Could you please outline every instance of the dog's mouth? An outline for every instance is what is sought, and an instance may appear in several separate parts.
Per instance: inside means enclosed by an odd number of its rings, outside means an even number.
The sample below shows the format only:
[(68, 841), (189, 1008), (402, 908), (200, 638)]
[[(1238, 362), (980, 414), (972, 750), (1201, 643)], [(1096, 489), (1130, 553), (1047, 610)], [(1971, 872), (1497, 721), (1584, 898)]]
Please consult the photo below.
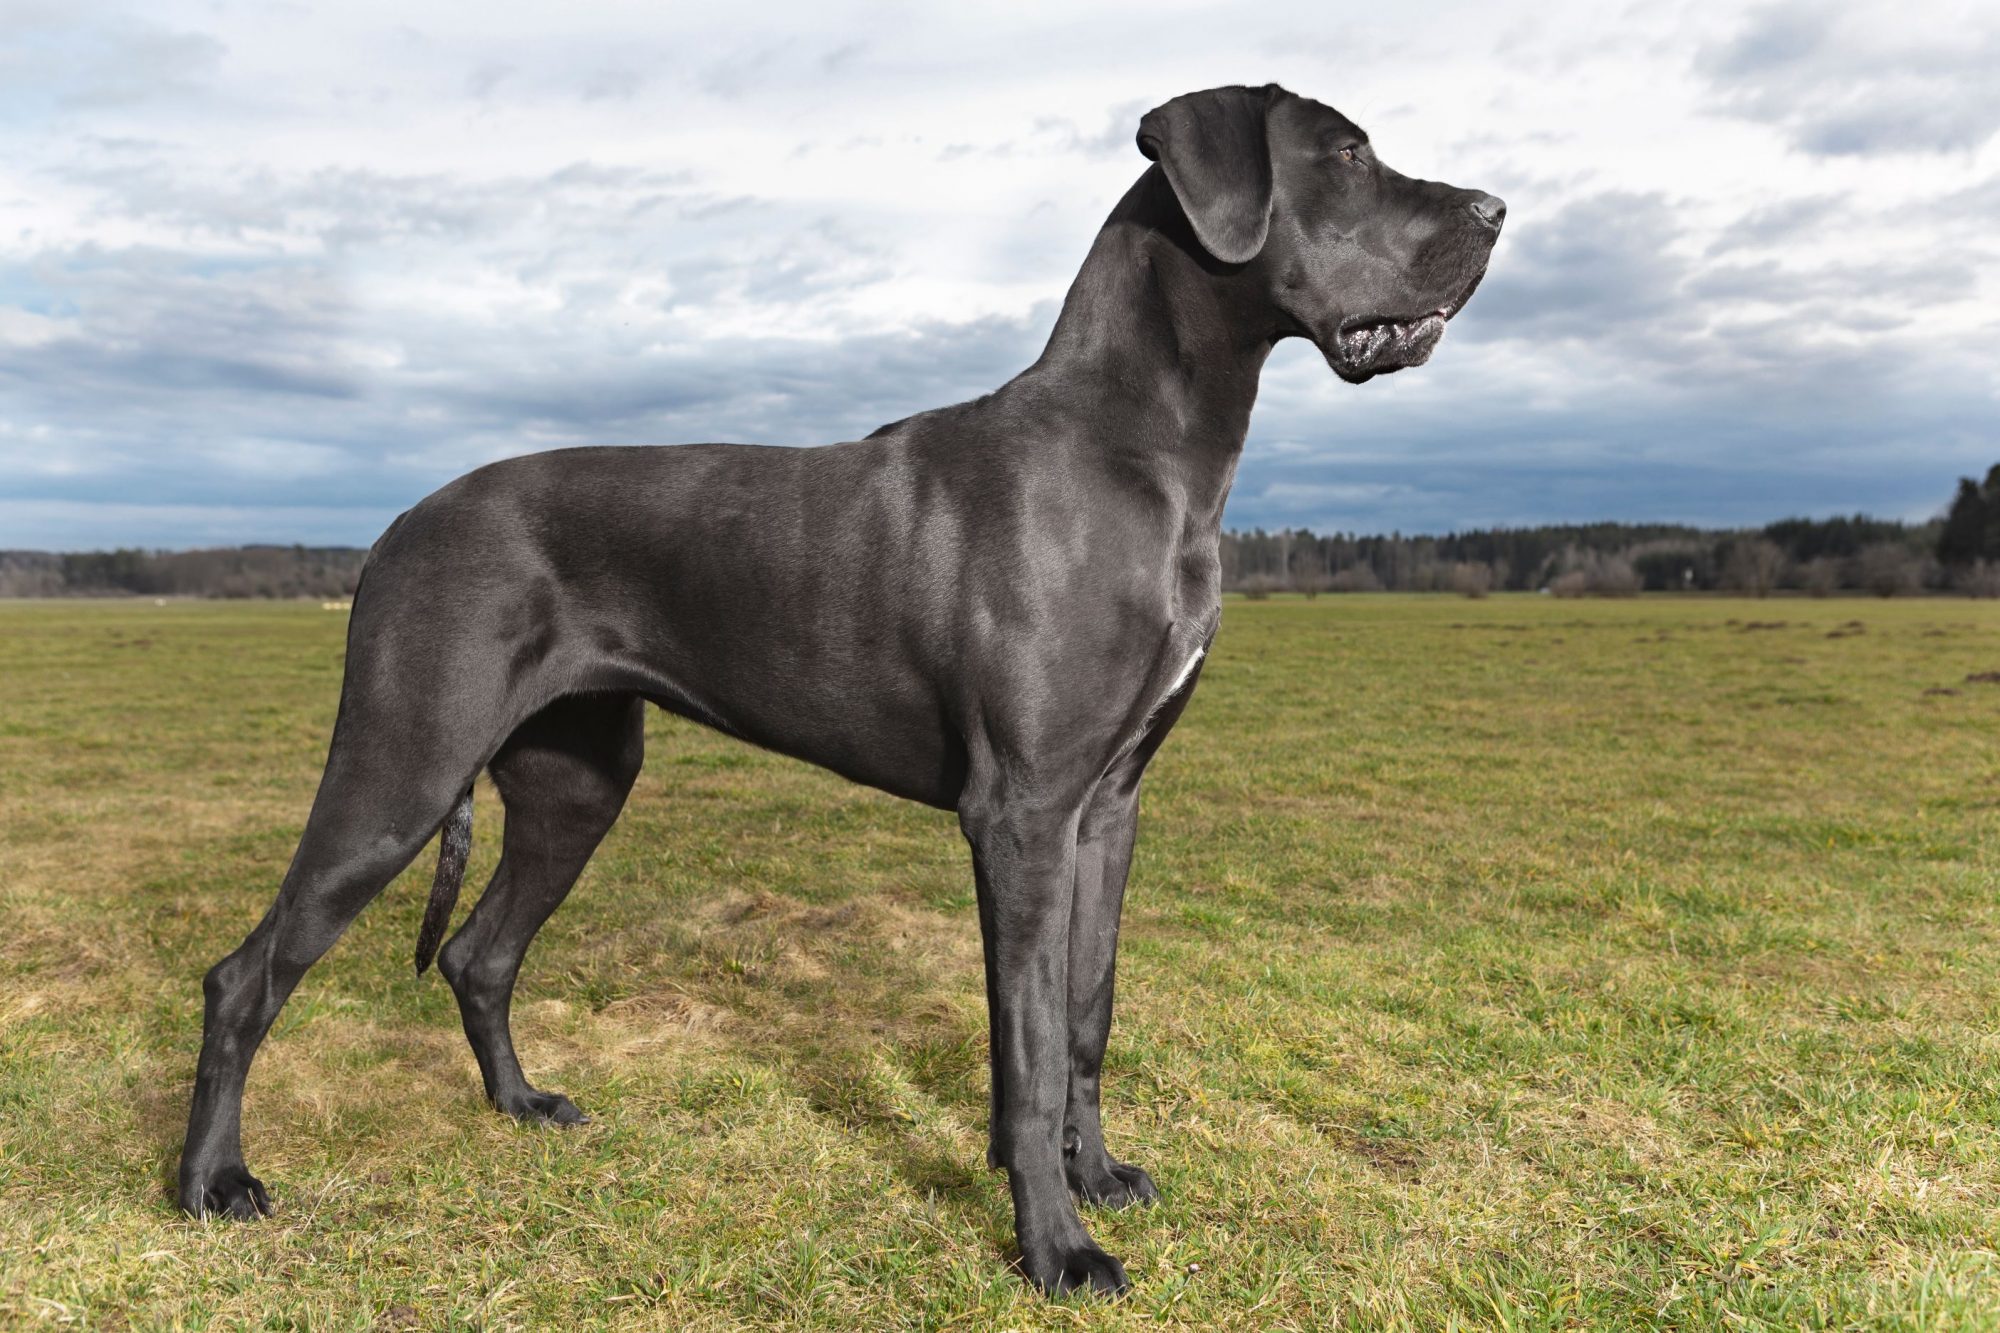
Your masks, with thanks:
[(1344, 321), (1337, 333), (1327, 358), (1334, 371), (1347, 381), (1359, 384), (1374, 376), (1426, 363), (1442, 337), (1449, 315), (1441, 308), (1413, 318), (1364, 317)]
[(1325, 354), (1332, 369), (1345, 380), (1359, 384), (1376, 375), (1425, 364), (1443, 337), (1446, 323), (1463, 308), (1483, 278), (1483, 267), (1457, 294), (1439, 306), (1416, 316), (1362, 316), (1343, 320)]

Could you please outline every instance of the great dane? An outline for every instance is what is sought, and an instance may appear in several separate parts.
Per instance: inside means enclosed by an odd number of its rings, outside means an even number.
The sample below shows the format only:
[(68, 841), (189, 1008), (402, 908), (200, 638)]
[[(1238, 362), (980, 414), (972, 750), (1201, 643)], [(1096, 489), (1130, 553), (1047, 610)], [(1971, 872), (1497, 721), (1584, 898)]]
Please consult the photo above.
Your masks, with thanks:
[[(715, 444), (561, 450), (499, 461), (450, 483), (395, 520), (371, 551), (354, 605), (340, 705), (322, 782), (276, 901), (241, 946), (205, 975), (205, 1030), (179, 1180), (179, 1205), (192, 1214), (257, 1218), (273, 1206), (240, 1151), (240, 1104), (252, 1056), (300, 977), (441, 828), (439, 867), (416, 950), (420, 973), (436, 952), (493, 1105), (525, 1121), (580, 1122), (573, 1103), (527, 1083), (510, 1040), (510, 1001), (524, 953), (616, 818), (641, 765), (644, 703), (957, 816), (973, 857), (990, 1024), (990, 1163), (1009, 1173), (1022, 1271), (1042, 1290), (1123, 1291), (1127, 1274), (1087, 1233), (1071, 1198), (1115, 1207), (1158, 1197), (1148, 1173), (1108, 1154), (1100, 1122), (1100, 1070), (1111, 1020), (1115, 949), (1143, 773), (1191, 696), (1220, 618), (1219, 528), (1266, 357), (1281, 338), (1311, 338), (1337, 376), (1354, 383), (1425, 362), (1482, 277), (1505, 212), (1493, 195), (1397, 174), (1337, 111), (1273, 85), (1192, 92), (1145, 114), (1136, 137), (1149, 166), (1102, 225), (1039, 360), (994, 393), (888, 424), (862, 440), (811, 449)], [(439, 954), (471, 838), (471, 782), (486, 769), (506, 808), (501, 860), (483, 898)]]

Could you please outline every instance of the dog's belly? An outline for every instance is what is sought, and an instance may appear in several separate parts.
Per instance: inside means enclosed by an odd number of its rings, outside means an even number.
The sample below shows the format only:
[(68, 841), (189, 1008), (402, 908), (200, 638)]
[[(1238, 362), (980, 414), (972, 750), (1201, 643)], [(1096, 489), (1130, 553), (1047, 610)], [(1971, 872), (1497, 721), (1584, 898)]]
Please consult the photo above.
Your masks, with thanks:
[(932, 698), (907, 682), (880, 682), (875, 689), (856, 689), (834, 681), (772, 674), (732, 678), (682, 670), (664, 671), (626, 663), (611, 668), (608, 681), (641, 694), (663, 709), (778, 753), (822, 767), (858, 783), (939, 808), (955, 809), (966, 775), (965, 749)]

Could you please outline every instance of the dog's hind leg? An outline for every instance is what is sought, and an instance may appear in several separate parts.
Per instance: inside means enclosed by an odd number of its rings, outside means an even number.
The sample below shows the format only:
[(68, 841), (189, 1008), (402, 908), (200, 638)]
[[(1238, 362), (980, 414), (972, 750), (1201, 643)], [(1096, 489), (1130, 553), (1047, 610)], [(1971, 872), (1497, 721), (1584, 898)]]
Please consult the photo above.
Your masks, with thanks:
[[(328, 950), (360, 912), (416, 855), (464, 793), (484, 758), (487, 734), (457, 729), (430, 716), (385, 715), (349, 690), (310, 817), (274, 904), (239, 947), (210, 970), (205, 979), (204, 1036), (179, 1176), (178, 1203), (189, 1213), (253, 1218), (272, 1211), (264, 1186), (245, 1167), (241, 1145), (241, 1102), (250, 1062), (284, 1003), (307, 969)], [(467, 708), (452, 719), (463, 724), (473, 715)]]
[(495, 1107), (523, 1120), (573, 1124), (586, 1119), (566, 1097), (530, 1087), (517, 1059), (510, 1032), (511, 1001), (518, 972), (533, 937), (565, 897), (622, 808), (642, 763), (644, 704), (638, 697), (619, 695), (586, 695), (561, 698), (522, 724), (488, 764), (506, 809), (501, 861), (478, 905), (439, 955), (439, 968), (456, 993), (465, 1032), (479, 1065), (487, 1096)]

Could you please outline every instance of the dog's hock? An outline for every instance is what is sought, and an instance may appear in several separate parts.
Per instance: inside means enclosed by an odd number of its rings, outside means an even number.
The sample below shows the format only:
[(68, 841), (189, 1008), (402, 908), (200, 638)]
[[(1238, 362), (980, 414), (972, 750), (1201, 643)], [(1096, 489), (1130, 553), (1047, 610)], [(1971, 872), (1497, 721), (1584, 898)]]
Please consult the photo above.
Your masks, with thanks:
[(1273, 176), (1266, 134), (1266, 113), (1277, 88), (1273, 84), (1262, 88), (1230, 87), (1182, 95), (1144, 115), (1136, 139), (1141, 153), (1161, 165), (1200, 243), (1212, 256), (1227, 263), (1247, 263), (1262, 250), (1269, 229)]

